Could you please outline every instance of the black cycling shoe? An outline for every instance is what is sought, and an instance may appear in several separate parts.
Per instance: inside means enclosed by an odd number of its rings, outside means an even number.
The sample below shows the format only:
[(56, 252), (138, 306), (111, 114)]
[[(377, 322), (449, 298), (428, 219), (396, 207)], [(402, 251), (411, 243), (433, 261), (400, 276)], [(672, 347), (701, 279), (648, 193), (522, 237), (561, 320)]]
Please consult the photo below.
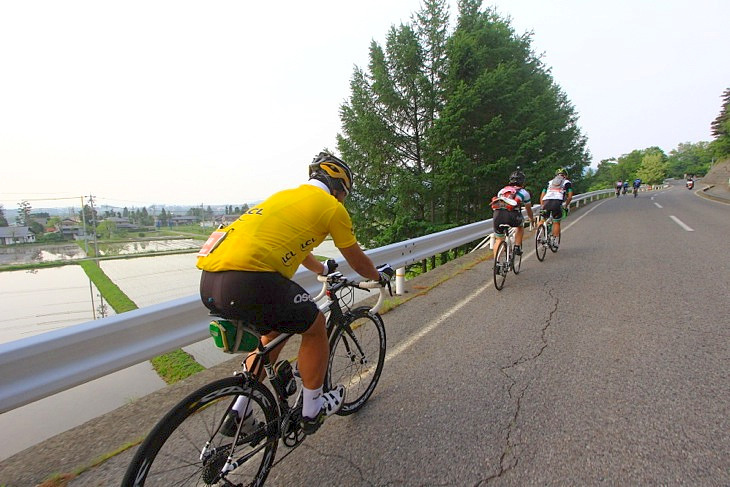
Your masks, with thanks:
[(514, 254), (518, 256), (521, 255), (522, 255), (522, 251), (521, 246), (517, 246), (517, 244), (514, 248)]

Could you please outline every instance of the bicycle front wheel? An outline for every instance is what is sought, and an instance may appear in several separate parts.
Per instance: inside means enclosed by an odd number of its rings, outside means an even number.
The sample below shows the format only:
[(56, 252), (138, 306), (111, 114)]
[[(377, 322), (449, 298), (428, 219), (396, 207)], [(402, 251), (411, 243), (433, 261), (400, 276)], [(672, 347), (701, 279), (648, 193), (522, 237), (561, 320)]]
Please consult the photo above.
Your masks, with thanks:
[[(278, 442), (278, 418), (273, 397), (267, 388), (253, 379), (235, 376), (213, 382), (192, 393), (175, 406), (153, 429), (140, 446), (127, 470), (122, 483), (123, 487), (151, 485), (200, 486), (219, 485), (263, 485), (274, 459)], [(227, 436), (222, 434), (220, 426), (235, 400), (241, 396), (248, 397), (253, 416), (249, 427), (239, 435), (232, 455), (238, 466), (221, 478), (221, 472), (233, 447), (235, 433), (229, 431)]]
[(495, 288), (500, 291), (503, 288), (507, 273), (509, 270), (509, 261), (507, 257), (507, 248), (504, 241), (500, 243), (500, 244), (495, 254), (494, 261), (493, 272)]
[(537, 229), (535, 239), (536, 251), (536, 255), (539, 261), (543, 261), (545, 257), (547, 251), (548, 243), (548, 237), (546, 225), (540, 224)]
[(330, 340), (330, 354), (327, 374), (325, 381), (326, 388), (330, 389), (341, 383), (346, 387), (345, 402), (337, 414), (345, 416), (354, 413), (362, 407), (372, 394), (379, 380), (383, 368), (386, 351), (386, 336), (384, 324), (379, 314), (369, 314), (369, 308), (362, 307), (354, 310), (348, 316), (345, 324), (337, 325)]

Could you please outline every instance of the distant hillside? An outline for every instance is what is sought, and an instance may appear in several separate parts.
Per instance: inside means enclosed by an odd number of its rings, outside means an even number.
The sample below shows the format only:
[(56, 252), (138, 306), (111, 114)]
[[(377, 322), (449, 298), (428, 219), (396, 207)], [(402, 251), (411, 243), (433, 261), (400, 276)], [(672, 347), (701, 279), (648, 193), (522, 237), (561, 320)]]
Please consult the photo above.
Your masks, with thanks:
[(726, 188), (730, 189), (730, 159), (729, 159), (715, 163), (710, 170), (702, 179), (702, 183), (708, 185), (723, 186)]

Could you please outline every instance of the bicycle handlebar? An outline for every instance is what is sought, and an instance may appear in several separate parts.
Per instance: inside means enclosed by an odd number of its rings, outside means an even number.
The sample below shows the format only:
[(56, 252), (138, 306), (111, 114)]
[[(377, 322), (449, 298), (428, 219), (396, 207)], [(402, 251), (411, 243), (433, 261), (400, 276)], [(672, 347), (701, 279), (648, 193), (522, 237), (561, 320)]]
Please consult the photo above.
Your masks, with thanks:
[[(368, 290), (371, 289), (379, 288), (379, 296), (377, 301), (370, 311), (376, 314), (383, 305), (386, 295), (385, 288), (377, 281), (368, 281), (356, 282), (343, 277), (340, 280), (352, 287)], [(330, 282), (330, 276), (324, 276), (318, 275), (317, 280), (323, 283), (322, 285), (322, 289), (318, 295), (311, 299), (316, 302), (320, 300), (325, 296), (328, 282)]]

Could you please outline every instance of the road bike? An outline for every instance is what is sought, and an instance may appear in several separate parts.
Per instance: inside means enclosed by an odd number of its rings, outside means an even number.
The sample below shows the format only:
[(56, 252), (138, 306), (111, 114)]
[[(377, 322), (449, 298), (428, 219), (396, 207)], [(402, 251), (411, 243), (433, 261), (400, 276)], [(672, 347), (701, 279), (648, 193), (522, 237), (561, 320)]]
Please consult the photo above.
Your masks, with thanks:
[(639, 188), (635, 186), (633, 188), (633, 194), (634, 198), (636, 198), (638, 193), (638, 190)]
[(505, 235), (504, 240), (499, 245), (494, 255), (493, 276), (496, 290), (502, 290), (507, 275), (511, 269), (515, 274), (519, 274), (521, 265), (522, 254), (516, 255), (514, 252), (514, 244), (511, 233), (512, 231), (510, 225), (502, 224), (498, 227)]
[[(259, 338), (268, 331), (235, 319), (228, 321), (236, 326), (234, 350), (239, 350), (239, 345), (253, 338), (255, 359), (249, 372), (243, 360), (243, 370), (235, 372), (233, 376), (215, 381), (188, 395), (161, 419), (141, 444), (126, 472), (122, 486), (175, 485), (262, 486), (271, 469), (300, 445), (306, 436), (299, 425), (302, 415), (302, 387), (296, 371), (286, 359), (272, 365), (268, 354), (292, 335), (283, 333), (264, 346)], [(320, 310), (327, 314), (327, 327), (330, 355), (324, 385), (325, 391), (343, 383), (346, 389), (344, 404), (337, 414), (348, 415), (358, 411), (373, 393), (382, 372), (386, 349), (386, 337), (384, 323), (378, 312), (385, 298), (385, 290), (377, 281), (357, 282), (347, 279), (338, 271), (325, 277), (320, 276), (323, 286), (322, 292), (312, 299), (318, 301), (327, 295), (328, 301)], [(371, 290), (380, 287), (379, 299), (374, 306), (353, 307), (355, 289)], [(227, 423), (235, 403), (242, 400), (249, 402), (245, 418), (256, 418), (244, 428), (245, 420)], [(288, 452), (275, 462), (279, 442), (289, 448)], [(268, 384), (256, 379), (261, 375)]]
[(545, 257), (548, 248), (553, 252), (557, 252), (561, 237), (560, 233), (556, 238), (553, 234), (553, 224), (554, 222), (552, 213), (542, 209), (540, 212), (540, 223), (539, 223), (535, 234), (536, 254), (539, 261), (543, 261)]

